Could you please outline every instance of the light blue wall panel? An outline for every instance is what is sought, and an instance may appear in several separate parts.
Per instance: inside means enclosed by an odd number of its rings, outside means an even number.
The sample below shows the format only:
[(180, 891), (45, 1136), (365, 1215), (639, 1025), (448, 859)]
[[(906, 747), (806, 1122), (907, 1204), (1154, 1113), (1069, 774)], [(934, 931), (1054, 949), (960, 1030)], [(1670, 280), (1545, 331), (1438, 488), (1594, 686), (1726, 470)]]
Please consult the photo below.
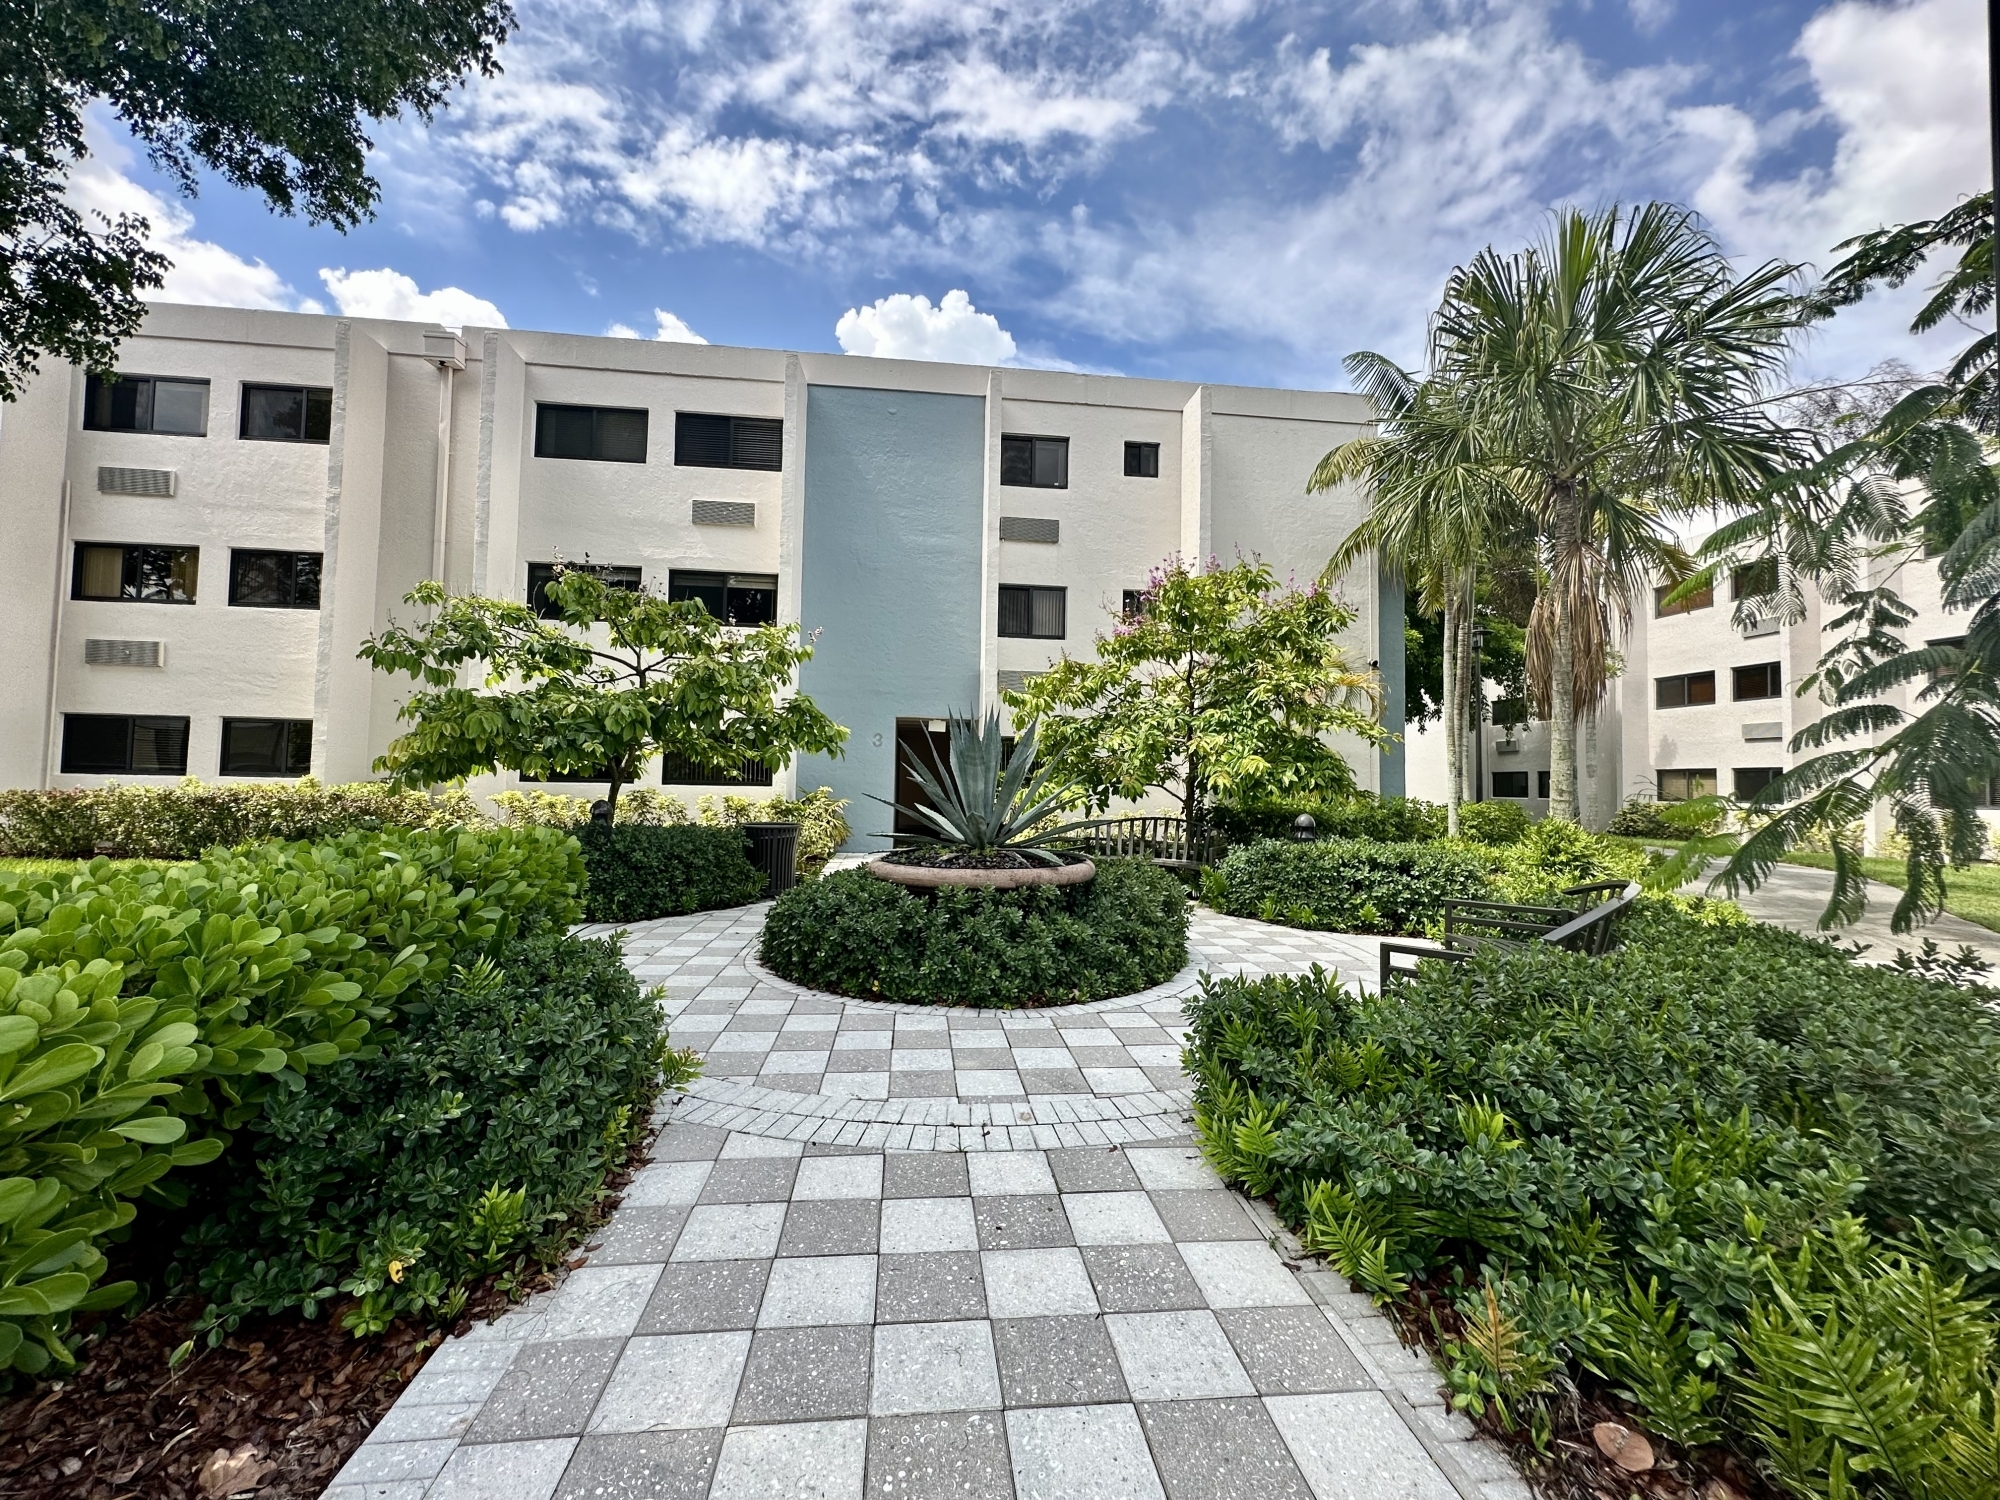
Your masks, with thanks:
[(841, 758), (804, 757), (797, 771), (801, 789), (828, 785), (849, 801), (850, 849), (882, 850), (893, 814), (871, 798), (893, 795), (896, 719), (976, 709), (978, 699), (985, 412), (979, 397), (813, 385), (807, 395), (802, 555), (802, 623), (819, 634), (814, 657), (801, 671), (802, 688), (851, 733)]

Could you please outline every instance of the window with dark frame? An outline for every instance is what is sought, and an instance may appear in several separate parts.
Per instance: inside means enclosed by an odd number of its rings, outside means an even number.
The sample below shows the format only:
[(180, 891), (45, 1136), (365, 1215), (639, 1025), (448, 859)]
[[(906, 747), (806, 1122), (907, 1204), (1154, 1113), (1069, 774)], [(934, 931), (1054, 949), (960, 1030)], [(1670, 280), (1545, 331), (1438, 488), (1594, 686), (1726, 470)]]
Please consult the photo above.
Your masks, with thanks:
[(243, 549), (232, 549), (228, 601), (232, 607), (244, 607), (317, 610), (320, 606), (322, 554), (318, 552), (295, 552)]
[(778, 580), (775, 575), (744, 575), (672, 569), (669, 576), (668, 599), (674, 602), (696, 600), (702, 603), (710, 615), (727, 625), (746, 627), (775, 623)]
[(1747, 803), (1761, 793), (1784, 773), (1782, 767), (1740, 767), (1733, 770), (1733, 793), (1735, 800)]
[(1160, 443), (1155, 442), (1127, 441), (1124, 445), (1124, 475), (1128, 477), (1159, 478)]
[(238, 436), (246, 440), (327, 444), (330, 440), (332, 388), (245, 384), (242, 389)]
[(86, 430), (138, 432), (172, 435), (205, 436), (210, 386), (208, 380), (119, 374), (114, 379), (91, 374), (86, 380), (83, 425)]
[(1529, 794), (1529, 772), (1524, 771), (1496, 771), (1492, 773), (1493, 796), (1497, 798), (1526, 800)]
[[(561, 608), (548, 597), (547, 589), (559, 577), (557, 564), (532, 562), (527, 565), (527, 601), (541, 619), (558, 620), (563, 618)], [(604, 565), (584, 562), (564, 565), (570, 569), (589, 572), (600, 578), (608, 587), (636, 593), (642, 589), (642, 568), (635, 566)]]
[(79, 600), (195, 604), (198, 578), (199, 549), (191, 547), (80, 543), (75, 547), (71, 598)]
[(643, 464), (646, 460), (649, 416), (648, 410), (537, 403), (534, 456), (548, 458)]
[(1121, 602), (1121, 615), (1128, 620), (1135, 621), (1144, 617), (1148, 597), (1147, 590), (1127, 589), (1122, 591)]
[(1732, 672), (1733, 701), (1741, 701), (1777, 698), (1783, 696), (1781, 662), (1770, 662), (1734, 668)]
[(1674, 603), (1666, 603), (1667, 597), (1677, 585), (1661, 585), (1654, 588), (1655, 615), (1662, 618), (1684, 614), (1711, 607), (1714, 601), (1713, 586), (1703, 588)]
[(1066, 589), (1061, 587), (1021, 586), (1002, 585), (999, 590), (999, 636), (1013, 638), (1066, 639)]
[(773, 770), (758, 761), (746, 758), (733, 770), (719, 770), (699, 763), (686, 756), (665, 755), (661, 763), (661, 783), (666, 785), (719, 786), (772, 786), (774, 779)]
[(1662, 709), (1714, 704), (1716, 700), (1716, 674), (1712, 671), (1680, 674), (1656, 678), (1656, 708)]
[(1551, 774), (1549, 770), (1542, 770), (1537, 773), (1537, 797), (1546, 801), (1550, 796), (1550, 780)]
[(1717, 774), (1714, 768), (1660, 770), (1656, 771), (1657, 800), (1664, 802), (1679, 802), (1714, 794), (1717, 787)]
[(1067, 489), (1069, 441), (1067, 437), (1002, 434), (1001, 484), (1006, 486)]
[(782, 466), (783, 420), (707, 413), (677, 412), (675, 419), (675, 443), (673, 461), (676, 466), (778, 471)]
[(1731, 575), (1731, 601), (1769, 596), (1777, 592), (1779, 581), (1777, 559), (1771, 558), (1733, 569)]
[(310, 774), (313, 721), (258, 718), (223, 718), (219, 774), (229, 776), (297, 778)]
[(184, 776), (187, 772), (188, 717), (72, 714), (63, 714), (63, 735), (60, 769), (65, 774)]

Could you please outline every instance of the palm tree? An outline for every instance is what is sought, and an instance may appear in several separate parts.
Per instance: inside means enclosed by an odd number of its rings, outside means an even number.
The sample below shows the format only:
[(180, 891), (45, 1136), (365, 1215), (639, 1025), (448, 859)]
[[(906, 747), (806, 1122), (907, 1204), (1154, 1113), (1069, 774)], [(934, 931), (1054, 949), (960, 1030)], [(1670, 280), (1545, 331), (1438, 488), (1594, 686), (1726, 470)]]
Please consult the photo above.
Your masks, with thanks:
[(1323, 577), (1337, 576), (1370, 550), (1418, 592), (1422, 608), (1443, 613), (1448, 832), (1457, 836), (1463, 789), (1463, 729), (1479, 674), (1471, 652), (1473, 600), (1482, 563), (1527, 528), (1527, 512), (1498, 469), (1481, 461), (1478, 432), (1467, 425), (1465, 409), (1451, 389), (1438, 382), (1421, 382), (1383, 356), (1365, 351), (1348, 356), (1343, 365), (1380, 414), (1378, 432), (1336, 447), (1321, 460), (1308, 482), (1308, 491), (1321, 492), (1350, 479), (1368, 482), (1372, 491), (1370, 514), (1331, 556)]
[(1604, 692), (1613, 614), (1628, 622), (1632, 603), (1655, 571), (1677, 579), (1691, 566), (1667, 532), (1665, 517), (1708, 506), (1740, 507), (1812, 459), (1808, 435), (1774, 422), (1762, 404), (1780, 375), (1792, 338), (1812, 318), (1812, 306), (1792, 290), (1799, 267), (1772, 260), (1739, 277), (1692, 211), (1656, 203), (1631, 210), (1563, 211), (1539, 245), (1506, 257), (1489, 248), (1450, 276), (1429, 337), (1430, 380), (1451, 389), (1478, 459), (1528, 506), (1538, 528), (1545, 584), (1531, 620), (1531, 677), (1551, 723), (1551, 816), (1577, 818), (1575, 725)]

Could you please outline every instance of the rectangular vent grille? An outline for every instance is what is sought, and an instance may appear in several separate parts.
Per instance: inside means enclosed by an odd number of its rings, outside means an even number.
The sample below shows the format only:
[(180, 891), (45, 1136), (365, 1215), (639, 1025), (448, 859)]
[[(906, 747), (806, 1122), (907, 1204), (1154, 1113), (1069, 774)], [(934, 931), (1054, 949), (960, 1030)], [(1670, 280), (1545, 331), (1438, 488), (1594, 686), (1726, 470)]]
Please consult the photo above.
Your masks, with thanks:
[(1742, 731), (1744, 741), (1775, 741), (1783, 738), (1782, 722), (1778, 721), (1743, 722)]
[(1780, 631), (1779, 619), (1774, 615), (1754, 618), (1744, 624), (1741, 632), (1745, 638), (1757, 638), (1775, 635)]
[(103, 493), (166, 497), (175, 496), (177, 488), (177, 471), (117, 466), (100, 466), (97, 471), (98, 490)]
[(98, 638), (86, 638), (84, 657), (86, 664), (157, 668), (164, 663), (164, 647), (162, 642), (155, 640), (125, 640)]
[(1002, 515), (999, 522), (999, 536), (1002, 541), (1055, 544), (1059, 542), (1060, 523), (1058, 519), (1009, 516)]
[(1000, 670), (997, 675), (999, 689), (1004, 692), (1019, 692), (1026, 688), (1031, 681), (1042, 674), (1038, 672), (1011, 670)]
[(754, 502), (707, 500), (695, 500), (692, 507), (692, 520), (695, 525), (754, 527), (756, 523), (756, 506)]
[(1494, 748), (1496, 753), (1502, 755), (1510, 755), (1522, 753), (1522, 742), (1510, 739), (1503, 739), (1495, 742)]

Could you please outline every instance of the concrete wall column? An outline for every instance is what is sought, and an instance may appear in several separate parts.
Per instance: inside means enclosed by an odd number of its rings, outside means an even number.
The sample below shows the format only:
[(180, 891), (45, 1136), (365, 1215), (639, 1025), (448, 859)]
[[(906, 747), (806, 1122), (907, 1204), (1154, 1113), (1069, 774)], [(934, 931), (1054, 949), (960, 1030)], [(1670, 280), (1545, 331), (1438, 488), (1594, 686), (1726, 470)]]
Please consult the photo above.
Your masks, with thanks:
[(329, 455), (314, 703), (313, 772), (331, 783), (360, 779), (370, 774), (371, 671), (354, 657), (361, 640), (374, 629), (383, 492), (383, 456), (387, 407), (388, 355), (384, 346), (343, 319), (336, 329), (333, 408)]

